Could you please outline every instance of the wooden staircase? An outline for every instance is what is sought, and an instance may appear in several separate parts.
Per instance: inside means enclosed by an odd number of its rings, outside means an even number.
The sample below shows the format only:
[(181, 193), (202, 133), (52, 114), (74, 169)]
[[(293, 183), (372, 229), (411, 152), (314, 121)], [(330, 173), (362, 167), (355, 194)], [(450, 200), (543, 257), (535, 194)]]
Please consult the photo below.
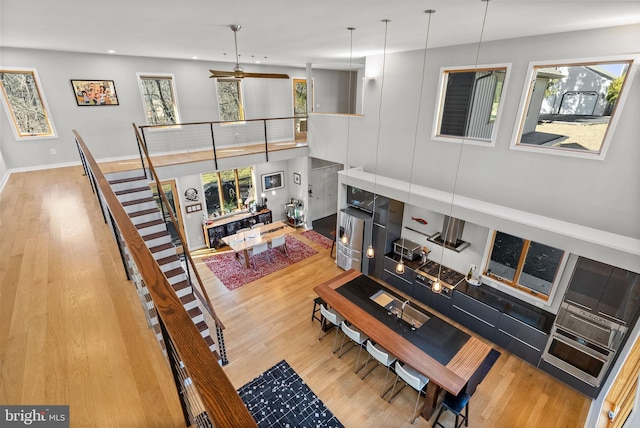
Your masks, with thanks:
[[(138, 171), (126, 171), (105, 175), (118, 199), (167, 279), (211, 351), (220, 359), (216, 349), (216, 345), (188, 278), (185, 268), (167, 229), (162, 214), (158, 208), (147, 179)], [(158, 340), (164, 348), (160, 327), (153, 302), (145, 286), (139, 293), (150, 326), (154, 331)]]

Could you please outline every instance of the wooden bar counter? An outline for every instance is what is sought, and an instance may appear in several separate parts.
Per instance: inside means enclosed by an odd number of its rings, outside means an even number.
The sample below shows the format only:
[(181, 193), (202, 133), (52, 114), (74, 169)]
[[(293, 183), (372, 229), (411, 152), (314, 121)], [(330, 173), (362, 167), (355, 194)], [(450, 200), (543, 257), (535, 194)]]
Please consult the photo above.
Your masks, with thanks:
[[(478, 339), (465, 333), (430, 313), (430, 319), (415, 331), (401, 332), (383, 317), (387, 315), (372, 314), (370, 303), (361, 297), (349, 298), (345, 291), (350, 288), (357, 293), (371, 295), (378, 290), (385, 289), (382, 285), (352, 269), (314, 288), (315, 292), (330, 306), (369, 337), (374, 342), (379, 344), (397, 357), (400, 362), (408, 364), (429, 378), (424, 409), (422, 415), (428, 420), (435, 410), (441, 388), (455, 395), (461, 392), (470, 378), (480, 367), (492, 348)], [(381, 306), (378, 312), (387, 312)], [(342, 291), (338, 289), (346, 285)]]

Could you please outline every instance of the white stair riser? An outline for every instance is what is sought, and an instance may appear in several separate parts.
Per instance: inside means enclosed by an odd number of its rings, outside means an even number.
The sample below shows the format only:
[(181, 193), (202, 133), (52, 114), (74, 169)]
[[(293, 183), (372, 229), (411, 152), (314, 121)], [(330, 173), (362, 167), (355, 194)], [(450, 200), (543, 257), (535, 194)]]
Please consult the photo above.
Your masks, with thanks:
[(134, 177), (139, 177), (144, 176), (144, 171), (141, 169), (137, 170), (133, 170), (117, 172), (105, 174), (105, 178), (106, 177), (108, 181), (113, 181), (122, 179), (126, 179)]
[(197, 300), (195, 300), (193, 301), (188, 303), (184, 305), (183, 305), (186, 311), (188, 311), (198, 306), (198, 304)]
[(147, 214), (135, 216), (131, 216), (129, 212), (131, 222), (135, 225), (155, 220), (161, 220), (162, 216), (159, 211)]
[(179, 297), (179, 298), (191, 293), (192, 291), (191, 287), (185, 287), (184, 289), (178, 290), (176, 292), (177, 297)]
[(148, 180), (144, 179), (133, 181), (127, 181), (115, 183), (110, 183), (110, 186), (114, 192), (147, 186), (148, 186)]
[[(145, 240), (145, 242), (148, 248), (150, 248), (164, 244), (169, 243), (171, 243), (171, 238), (168, 234), (159, 237), (148, 240)], [(175, 255), (175, 247), (173, 251)], [(144, 235), (143, 238), (144, 239)]]
[(140, 211), (157, 208), (156, 202), (152, 201), (147, 201), (149, 202), (138, 203), (140, 204), (127, 205), (123, 205), (124, 210), (128, 214)]
[(156, 233), (161, 232), (165, 232), (167, 231), (166, 227), (164, 223), (160, 223), (162, 224), (157, 224), (150, 226), (142, 228), (138, 228), (138, 231), (141, 236), (145, 236)]
[(153, 195), (150, 189), (148, 187), (143, 190), (127, 193), (117, 195), (117, 199), (122, 203), (152, 197)]
[(173, 285), (178, 283), (187, 279), (186, 273), (183, 273), (167, 278), (170, 284)]
[(203, 338), (210, 335), (209, 330), (209, 328), (207, 328), (201, 332), (200, 333)]
[(154, 260), (158, 260), (176, 254), (176, 250), (175, 247), (171, 247), (171, 248), (153, 253)]
[(192, 322), (193, 321), (195, 325), (196, 324), (200, 322), (204, 321), (204, 316), (202, 313), (192, 318)]
[(182, 266), (180, 260), (176, 260), (162, 265), (160, 267), (163, 272), (166, 272), (176, 268), (178, 268)]

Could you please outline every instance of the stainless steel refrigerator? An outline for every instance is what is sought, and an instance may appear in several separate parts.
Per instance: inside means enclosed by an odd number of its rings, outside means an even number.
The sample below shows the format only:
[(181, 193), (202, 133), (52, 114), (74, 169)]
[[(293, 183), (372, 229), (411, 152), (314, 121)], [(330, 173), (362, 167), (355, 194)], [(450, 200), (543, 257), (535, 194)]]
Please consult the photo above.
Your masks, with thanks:
[(337, 225), (338, 233), (336, 237), (336, 262), (339, 267), (346, 270), (353, 268), (365, 274), (369, 275), (369, 260), (365, 255), (367, 247), (371, 244), (372, 228), (372, 219), (371, 214), (355, 209), (348, 209), (338, 212)]

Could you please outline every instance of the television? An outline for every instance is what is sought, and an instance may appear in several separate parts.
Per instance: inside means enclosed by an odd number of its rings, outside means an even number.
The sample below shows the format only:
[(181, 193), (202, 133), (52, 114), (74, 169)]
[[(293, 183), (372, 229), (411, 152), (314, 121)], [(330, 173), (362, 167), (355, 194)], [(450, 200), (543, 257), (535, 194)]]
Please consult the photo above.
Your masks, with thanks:
[(374, 193), (351, 186), (347, 186), (347, 205), (367, 212), (372, 214), (374, 205)]

